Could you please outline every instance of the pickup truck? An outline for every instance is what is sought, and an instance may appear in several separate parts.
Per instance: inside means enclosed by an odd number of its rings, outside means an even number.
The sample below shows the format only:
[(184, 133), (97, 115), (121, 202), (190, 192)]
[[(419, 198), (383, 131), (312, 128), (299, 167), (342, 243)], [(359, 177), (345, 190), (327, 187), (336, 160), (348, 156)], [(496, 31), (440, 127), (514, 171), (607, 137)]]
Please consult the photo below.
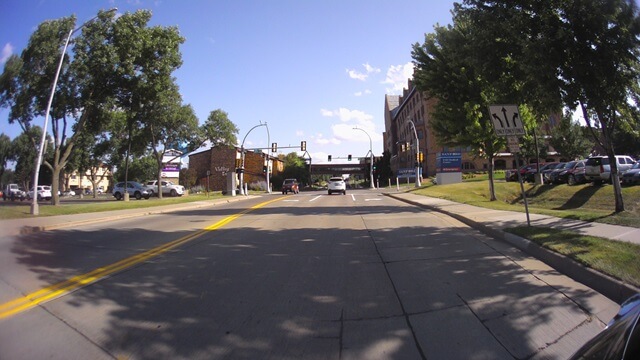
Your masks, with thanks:
[[(169, 195), (173, 197), (177, 196), (181, 196), (185, 193), (183, 185), (176, 185), (169, 181), (161, 181), (161, 190), (163, 195)], [(157, 179), (152, 181), (147, 181), (144, 187), (149, 190), (152, 196), (159, 192), (157, 183), (158, 183)]]

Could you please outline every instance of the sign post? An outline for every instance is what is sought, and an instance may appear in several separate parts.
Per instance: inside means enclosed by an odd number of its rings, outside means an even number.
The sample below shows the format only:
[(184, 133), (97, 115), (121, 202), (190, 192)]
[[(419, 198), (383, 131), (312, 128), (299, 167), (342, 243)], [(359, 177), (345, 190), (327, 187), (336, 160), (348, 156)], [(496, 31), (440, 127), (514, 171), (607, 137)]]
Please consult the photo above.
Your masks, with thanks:
[(518, 136), (524, 135), (524, 129), (517, 105), (489, 105), (489, 113), (494, 126), (494, 129), (497, 136), (506, 136), (509, 149), (514, 154), (516, 162), (516, 169), (524, 202), (527, 221), (527, 225), (531, 227), (527, 198), (519, 168), (520, 161), (518, 155), (520, 151)]

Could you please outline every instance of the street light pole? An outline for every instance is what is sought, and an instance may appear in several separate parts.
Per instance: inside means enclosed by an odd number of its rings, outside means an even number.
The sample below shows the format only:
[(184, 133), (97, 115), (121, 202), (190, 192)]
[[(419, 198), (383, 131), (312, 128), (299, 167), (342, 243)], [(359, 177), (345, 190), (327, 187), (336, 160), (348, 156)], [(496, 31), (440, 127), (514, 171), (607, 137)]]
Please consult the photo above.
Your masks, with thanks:
[(369, 134), (363, 129), (356, 127), (352, 128), (358, 130), (359, 130), (364, 132), (368, 137), (370, 141), (370, 147), (369, 151), (370, 157), (370, 187), (371, 189), (375, 189), (374, 178), (373, 174), (374, 158), (372, 150), (372, 140)]
[[(244, 143), (246, 139), (246, 138), (252, 130), (258, 127), (262, 126), (268, 126), (265, 122), (264, 124), (260, 124), (255, 126), (250, 129), (247, 133), (243, 139), (241, 146), (241, 169), (242, 169), (240, 173), (240, 194), (244, 195), (248, 195), (244, 190), (243, 186), (244, 176), (245, 160)], [(267, 127), (267, 131), (268, 131), (268, 127)], [(268, 176), (268, 172), (267, 170), (267, 174)], [(268, 187), (268, 183), (267, 181), (267, 185)]]
[(421, 185), (420, 179), (419, 162), (419, 141), (415, 125), (413, 121), (409, 119), (408, 121), (411, 125), (415, 136), (416, 144), (415, 149), (416, 147), (416, 155), (415, 159), (416, 163), (415, 172), (415, 187), (420, 187)]
[[(49, 115), (56, 87), (66, 51), (71, 38), (74, 33), (82, 28), (89, 23), (95, 20), (100, 15), (97, 15), (80, 26), (70, 31), (66, 39), (61, 55), (57, 70), (55, 75), (47, 105), (41, 139), (38, 154), (36, 161), (36, 166), (34, 172), (34, 180), (32, 185), (34, 192), (33, 200), (31, 206), (31, 215), (39, 215), (39, 206), (37, 200), (37, 187), (39, 179), (39, 171), (42, 164), (42, 159), (46, 138)], [(117, 11), (117, 8), (112, 8), (106, 13)]]

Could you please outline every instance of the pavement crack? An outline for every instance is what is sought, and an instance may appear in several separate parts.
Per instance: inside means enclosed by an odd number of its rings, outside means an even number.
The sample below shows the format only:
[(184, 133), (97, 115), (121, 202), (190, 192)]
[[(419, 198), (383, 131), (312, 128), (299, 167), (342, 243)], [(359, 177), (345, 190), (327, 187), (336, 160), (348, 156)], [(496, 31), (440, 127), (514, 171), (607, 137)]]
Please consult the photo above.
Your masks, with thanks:
[(365, 228), (373, 245), (387, 276), (392, 287), (397, 300), (401, 308), (402, 314), (404, 318), (408, 328), (411, 333), (415, 345), (417, 350), (420, 355), (421, 359), (426, 360), (427, 358), (425, 353), (417, 337), (417, 335), (413, 326), (410, 319), (410, 314), (407, 312), (401, 297), (399, 293), (396, 285), (389, 271), (388, 264), (384, 259), (371, 230), (367, 226), (365, 219), (361, 217)]

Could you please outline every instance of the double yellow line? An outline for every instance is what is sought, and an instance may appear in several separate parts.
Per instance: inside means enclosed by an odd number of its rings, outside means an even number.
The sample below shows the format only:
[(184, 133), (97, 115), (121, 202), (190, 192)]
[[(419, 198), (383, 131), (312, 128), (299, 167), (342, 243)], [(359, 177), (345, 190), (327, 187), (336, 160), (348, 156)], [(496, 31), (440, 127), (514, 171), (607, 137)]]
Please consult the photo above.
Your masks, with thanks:
[(124, 259), (104, 267), (98, 268), (87, 273), (73, 277), (53, 285), (44, 288), (8, 302), (0, 305), (0, 320), (32, 308), (50, 300), (60, 297), (73, 291), (101, 280), (113, 274), (124, 270), (163, 254), (173, 249), (197, 238), (210, 231), (215, 230), (235, 220), (245, 214), (274, 202), (282, 199), (283, 197), (278, 198), (264, 202), (225, 218), (201, 230), (157, 247)]

